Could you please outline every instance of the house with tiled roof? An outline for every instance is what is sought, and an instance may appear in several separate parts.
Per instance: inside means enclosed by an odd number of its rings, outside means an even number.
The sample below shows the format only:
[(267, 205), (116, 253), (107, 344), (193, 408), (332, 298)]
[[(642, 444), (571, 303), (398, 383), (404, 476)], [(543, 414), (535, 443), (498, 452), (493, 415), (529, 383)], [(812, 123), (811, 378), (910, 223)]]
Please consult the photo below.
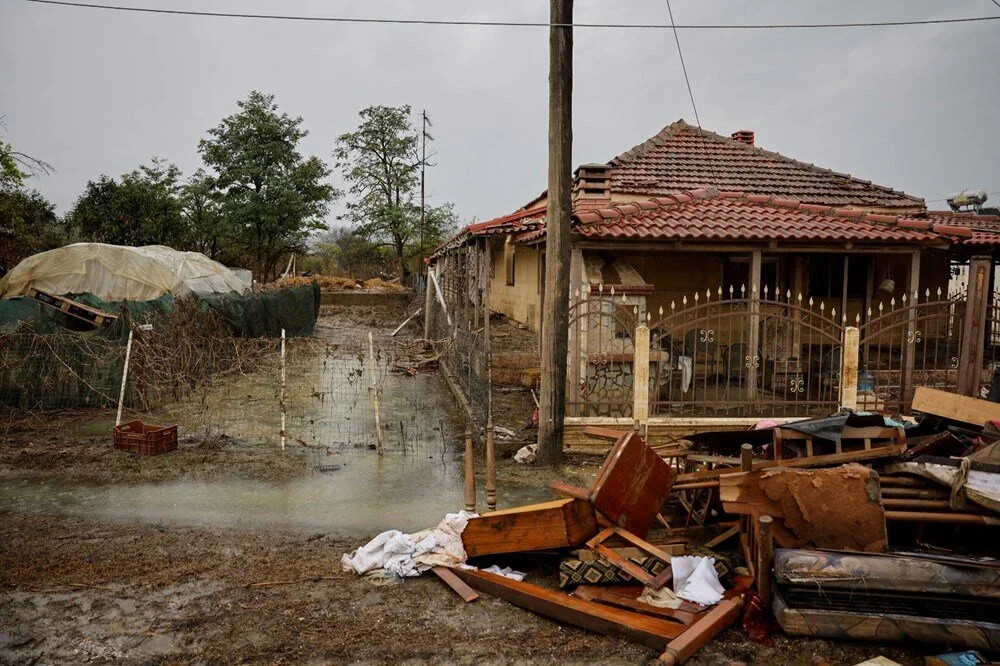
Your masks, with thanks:
[[(679, 121), (603, 164), (583, 164), (575, 172), (571, 225), (570, 414), (628, 417), (633, 413), (627, 385), (633, 380), (635, 351), (634, 326), (644, 324), (652, 339), (649, 411), (677, 415), (781, 414), (798, 416), (835, 407), (843, 330), (851, 325), (861, 329), (864, 352), (862, 394), (871, 394), (870, 408), (906, 403), (915, 379), (945, 387), (958, 382), (959, 328), (966, 306), (955, 299), (954, 267), (976, 256), (991, 255), (1000, 244), (1000, 224), (995, 217), (927, 210), (922, 198), (848, 174), (833, 171), (757, 147), (754, 133), (743, 129), (727, 137)], [(484, 267), (485, 282), (475, 289), (456, 290), (536, 332), (541, 325), (545, 256), (546, 196), (544, 192), (512, 214), (466, 227), (430, 257), (436, 275), (449, 284), (472, 274), (470, 261)]]

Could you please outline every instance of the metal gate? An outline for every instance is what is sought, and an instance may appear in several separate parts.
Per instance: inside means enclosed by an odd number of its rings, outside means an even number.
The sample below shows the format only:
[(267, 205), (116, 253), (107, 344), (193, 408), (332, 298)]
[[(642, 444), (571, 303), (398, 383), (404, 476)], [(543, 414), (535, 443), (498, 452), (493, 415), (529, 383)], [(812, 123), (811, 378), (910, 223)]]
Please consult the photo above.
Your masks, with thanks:
[(637, 323), (637, 312), (634, 305), (629, 304), (624, 296), (616, 297), (613, 289), (606, 293), (602, 290), (597, 294), (584, 295), (569, 307), (569, 365), (567, 373), (567, 388), (566, 416), (609, 417), (631, 417), (633, 412), (634, 392), (633, 368), (635, 347), (634, 334)]
[(844, 316), (811, 299), (804, 301), (802, 295), (771, 294), (766, 286), (760, 297), (752, 290), (729, 288), (727, 295), (720, 286), (714, 294), (709, 290), (681, 300), (680, 307), (672, 301), (667, 311), (659, 310), (660, 319), (650, 325), (650, 416), (707, 416), (730, 417), (767, 416), (804, 416), (836, 410), (839, 403), (839, 378)]

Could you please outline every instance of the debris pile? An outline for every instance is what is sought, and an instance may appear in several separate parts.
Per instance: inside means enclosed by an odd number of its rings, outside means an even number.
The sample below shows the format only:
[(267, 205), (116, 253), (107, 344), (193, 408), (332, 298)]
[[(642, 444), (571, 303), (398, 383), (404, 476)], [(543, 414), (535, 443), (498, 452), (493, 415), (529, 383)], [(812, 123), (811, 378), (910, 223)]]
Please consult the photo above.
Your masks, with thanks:
[[(750, 430), (700, 433), (684, 444), (649, 447), (638, 433), (601, 431), (597, 436), (616, 439), (592, 485), (587, 489), (557, 482), (551, 487), (562, 499), (470, 516), (461, 537), (464, 553), (460, 564), (432, 570), (467, 602), (488, 593), (559, 622), (633, 640), (656, 649), (664, 663), (680, 664), (739, 619), (751, 640), (762, 640), (780, 627), (786, 634), (843, 639), (920, 642), (953, 650), (1000, 652), (1000, 566), (995, 529), (1000, 523), (1000, 405), (920, 387), (912, 404), (917, 417), (898, 420), (879, 414), (847, 413)], [(516, 571), (483, 568), (515, 553), (518, 559), (559, 556), (558, 580), (526, 580)], [(927, 658), (945, 664), (951, 654)]]

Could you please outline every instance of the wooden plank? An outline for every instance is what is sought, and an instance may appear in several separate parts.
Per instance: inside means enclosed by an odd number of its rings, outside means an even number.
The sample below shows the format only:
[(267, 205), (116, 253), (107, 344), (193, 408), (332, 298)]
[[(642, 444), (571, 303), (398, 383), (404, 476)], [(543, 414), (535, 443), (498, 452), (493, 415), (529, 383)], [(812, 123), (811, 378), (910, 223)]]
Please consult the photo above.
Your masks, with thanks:
[(467, 603), (471, 603), (479, 598), (479, 594), (474, 591), (469, 585), (455, 575), (451, 569), (441, 566), (434, 566), (431, 570), (457, 594)]
[(607, 440), (613, 442), (628, 434), (628, 431), (620, 430), (598, 426), (588, 426), (583, 429), (583, 434), (588, 437)]
[(590, 490), (559, 481), (555, 481), (550, 484), (551, 488), (558, 493), (567, 497), (576, 498), (589, 501)]
[(454, 570), (455, 574), (476, 590), (494, 595), (523, 608), (559, 621), (575, 625), (588, 630), (629, 639), (657, 649), (662, 649), (668, 641), (678, 636), (684, 631), (684, 627), (674, 622), (637, 613), (614, 608), (604, 604), (584, 600), (563, 593), (516, 581), (498, 575), (476, 570)]
[(574, 590), (573, 595), (578, 598), (623, 608), (654, 616), (661, 617), (678, 622), (683, 625), (688, 626), (694, 622), (697, 616), (695, 612), (660, 607), (640, 601), (635, 596), (628, 596), (609, 591), (604, 586), (588, 585), (580, 585)]
[(613, 523), (641, 537), (647, 533), (662, 505), (676, 476), (676, 472), (635, 433), (629, 433), (617, 441), (606, 459), (591, 488), (590, 500), (596, 509)]
[(702, 545), (703, 548), (710, 549), (718, 546), (739, 533), (739, 525), (730, 528)]
[(469, 557), (514, 552), (520, 552), (579, 546), (597, 532), (597, 523), (593, 508), (587, 501), (575, 498), (568, 498), (487, 513), (471, 519), (462, 534), (463, 543)]
[[(836, 466), (851, 462), (860, 462), (885, 458), (898, 457), (907, 448), (905, 443), (865, 450), (853, 451), (839, 454), (820, 455), (809, 458), (804, 457), (787, 459), (780, 461), (759, 461), (753, 464), (753, 471), (775, 468), (802, 468)], [(676, 483), (686, 485), (690, 482), (699, 482), (718, 478), (726, 474), (734, 473), (732, 468), (707, 470), (679, 475), (676, 479)]]
[(682, 663), (688, 659), (698, 650), (733, 623), (738, 617), (743, 604), (742, 596), (729, 599), (725, 599), (676, 638), (670, 641), (659, 659), (666, 664), (673, 665)]
[(988, 401), (921, 386), (916, 388), (912, 405), (912, 410), (981, 427), (988, 421), (1000, 420), (1000, 404)]

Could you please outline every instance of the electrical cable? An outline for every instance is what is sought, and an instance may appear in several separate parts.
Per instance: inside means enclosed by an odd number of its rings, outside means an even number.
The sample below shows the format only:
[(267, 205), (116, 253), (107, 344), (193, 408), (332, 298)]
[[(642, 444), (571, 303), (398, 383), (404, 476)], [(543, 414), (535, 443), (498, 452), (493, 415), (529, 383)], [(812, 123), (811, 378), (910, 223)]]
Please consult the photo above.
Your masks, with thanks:
[(679, 38), (671, 9), (670, 0), (666, 0), (671, 27), (672, 26), (679, 57), (693, 110), (698, 128), (701, 129), (700, 120), (686, 66), (681, 48)]
[(32, 3), (80, 8), (167, 15), (293, 21), (368, 24), (459, 26), (534, 28), (569, 27), (577, 28), (677, 30), (681, 29), (704, 30), (756, 30), (891, 27), (968, 23), (1000, 20), (1000, 16), (992, 16), (902, 21), (836, 23), (780, 24), (703, 24), (677, 25), (626, 23), (580, 23), (564, 24), (544, 22), (449, 20), (370, 18), (238, 13), (167, 9), (74, 2), (63, 0), (24, 0)]

